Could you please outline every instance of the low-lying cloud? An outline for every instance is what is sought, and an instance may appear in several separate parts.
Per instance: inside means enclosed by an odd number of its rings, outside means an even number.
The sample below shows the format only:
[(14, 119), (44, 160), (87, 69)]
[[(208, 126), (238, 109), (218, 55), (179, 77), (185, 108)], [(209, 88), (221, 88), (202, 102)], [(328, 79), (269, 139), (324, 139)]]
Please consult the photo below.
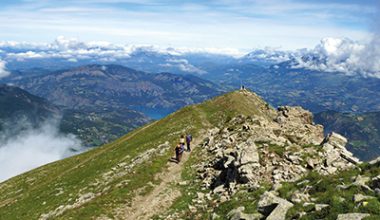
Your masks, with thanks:
[(15, 128), (10, 129), (6, 129), (0, 132), (0, 182), (27, 171), (40, 166), (75, 154), (75, 150), (80, 150), (80, 141), (73, 135), (60, 133), (58, 129), (58, 121), (54, 120), (51, 120), (46, 122), (38, 128), (20, 128), (17, 134), (15, 134)]
[(0, 78), (2, 78), (10, 75), (10, 73), (11, 72), (7, 71), (6, 66), (6, 62), (0, 59)]

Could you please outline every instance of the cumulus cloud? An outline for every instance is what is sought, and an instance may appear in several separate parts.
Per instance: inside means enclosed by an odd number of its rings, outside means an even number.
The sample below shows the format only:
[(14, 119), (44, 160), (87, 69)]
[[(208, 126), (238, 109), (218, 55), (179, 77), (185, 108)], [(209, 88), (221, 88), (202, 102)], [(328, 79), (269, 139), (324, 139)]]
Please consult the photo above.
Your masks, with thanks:
[(294, 57), (295, 62), (292, 67), (295, 68), (304, 68), (321, 71), (332, 72), (339, 72), (351, 75), (361, 75), (365, 77), (373, 77), (380, 78), (380, 23), (378, 22), (380, 19), (380, 3), (377, 3), (377, 8), (373, 16), (371, 40), (367, 43), (361, 43), (345, 38), (324, 38), (313, 50), (309, 50), (304, 53), (298, 53), (298, 56)]
[(360, 75), (366, 77), (373, 77), (380, 78), (380, 43), (375, 40), (368, 44), (359, 43), (346, 38), (325, 38), (312, 50), (301, 51), (293, 56), (292, 68), (303, 68), (320, 71), (345, 73), (349, 75)]
[(44, 123), (40, 128), (33, 128), (31, 127), (27, 129), (23, 128), (17, 129), (19, 133), (15, 134), (15, 129), (13, 124), (13, 128), (6, 129), (0, 132), (0, 182), (17, 175), (42, 165), (73, 155), (74, 153), (73, 149), (79, 150), (81, 143), (75, 136), (68, 134), (68, 135), (60, 133), (58, 129), (58, 122), (54, 120)]
[(348, 39), (330, 38), (325, 38), (312, 50), (306, 51), (295, 56), (294, 57), (297, 63), (292, 66), (295, 68), (306, 68), (315, 70), (328, 71), (348, 72), (357, 66), (359, 59), (359, 55), (365, 47), (363, 45), (354, 42)]
[(6, 70), (6, 62), (0, 59), (0, 78), (6, 77), (6, 76), (10, 75), (10, 72)]

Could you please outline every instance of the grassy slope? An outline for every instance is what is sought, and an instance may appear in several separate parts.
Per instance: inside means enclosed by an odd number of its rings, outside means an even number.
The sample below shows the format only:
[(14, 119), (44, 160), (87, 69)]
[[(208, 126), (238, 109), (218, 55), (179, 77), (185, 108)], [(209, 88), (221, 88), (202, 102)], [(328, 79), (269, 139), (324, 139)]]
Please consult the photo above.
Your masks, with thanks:
[[(73, 157), (52, 163), (18, 176), (0, 184), (0, 219), (36, 219), (43, 213), (47, 213), (61, 205), (70, 204), (81, 194), (88, 192), (96, 192), (103, 190), (90, 185), (122, 161), (128, 163), (139, 154), (153, 148), (167, 141), (173, 146), (182, 132), (191, 132), (195, 138), (200, 135), (201, 129), (206, 129), (206, 126), (214, 126), (238, 114), (257, 114), (268, 117), (263, 110), (267, 108), (265, 102), (252, 95), (248, 95), (237, 92), (233, 92), (198, 105), (186, 107), (161, 120), (134, 131), (112, 143)], [(111, 215), (110, 210), (129, 201), (134, 195), (138, 189), (144, 186), (149, 182), (158, 182), (154, 178), (155, 174), (163, 170), (173, 152), (170, 151), (161, 156), (154, 156), (152, 160), (134, 168), (133, 172), (112, 181), (102, 195), (78, 208), (67, 211), (61, 215), (60, 219), (80, 218), (87, 219), (94, 216)], [(117, 188), (117, 184), (129, 179), (128, 185)], [(145, 191), (150, 191), (148, 186)]]

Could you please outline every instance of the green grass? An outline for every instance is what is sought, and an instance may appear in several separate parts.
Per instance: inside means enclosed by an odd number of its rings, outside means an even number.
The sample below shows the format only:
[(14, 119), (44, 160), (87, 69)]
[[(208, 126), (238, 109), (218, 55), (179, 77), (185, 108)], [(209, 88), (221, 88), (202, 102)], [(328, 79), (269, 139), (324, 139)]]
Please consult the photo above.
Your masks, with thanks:
[[(301, 219), (336, 219), (338, 214), (356, 212), (367, 213), (378, 216), (380, 211), (379, 209), (380, 205), (380, 198), (373, 194), (375, 193), (363, 191), (362, 187), (352, 186), (347, 189), (338, 189), (337, 186), (342, 184), (347, 185), (351, 184), (353, 182), (352, 178), (360, 174), (363, 175), (369, 171), (355, 169), (352, 169), (343, 171), (335, 175), (323, 176), (315, 172), (311, 172), (306, 176), (300, 180), (294, 183), (284, 183), (282, 188), (279, 191), (281, 197), (289, 199), (294, 191), (298, 189), (301, 189), (306, 186), (313, 186), (308, 192), (311, 196), (317, 200), (313, 201), (317, 204), (327, 204), (330, 206), (318, 212), (312, 210), (307, 205), (306, 207), (301, 204), (294, 204), (296, 205), (287, 212), (287, 219), (291, 219), (299, 213), (304, 211), (308, 213), (307, 216), (302, 217)], [(368, 200), (368, 205), (355, 204), (353, 200), (354, 195), (359, 193), (376, 197), (374, 199)], [(310, 182), (299, 184), (307, 179)], [(369, 168), (373, 170), (378, 168)]]

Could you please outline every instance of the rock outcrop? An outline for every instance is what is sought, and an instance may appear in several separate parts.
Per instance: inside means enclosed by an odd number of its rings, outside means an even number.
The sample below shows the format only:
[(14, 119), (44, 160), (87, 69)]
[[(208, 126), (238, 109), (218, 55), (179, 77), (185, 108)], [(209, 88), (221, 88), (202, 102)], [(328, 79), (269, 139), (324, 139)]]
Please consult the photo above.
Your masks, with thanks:
[[(218, 194), (223, 201), (228, 200), (240, 187), (245, 185), (254, 189), (265, 183), (270, 183), (281, 186), (281, 183), (297, 181), (311, 171), (324, 175), (334, 174), (340, 171), (354, 167), (361, 162), (345, 149), (347, 139), (333, 132), (324, 138), (322, 126), (313, 124), (312, 114), (299, 107), (291, 107), (285, 106), (278, 109), (276, 117), (271, 120), (263, 117), (247, 116), (241, 115), (230, 120), (226, 127), (214, 128), (209, 130), (203, 146), (208, 152), (208, 159), (198, 167), (198, 173), (204, 189), (211, 189), (212, 194)], [(260, 212), (265, 215), (267, 219), (285, 219), (286, 213), (293, 205), (290, 201), (276, 196), (274, 192), (268, 192), (263, 194), (258, 204)], [(309, 196), (306, 192), (295, 192), (291, 199), (292, 202), (300, 203), (309, 202)], [(231, 215), (231, 219), (236, 219), (232, 216), (242, 216), (241, 212), (234, 211)]]
[(209, 131), (209, 136), (205, 142), (205, 147), (211, 155), (208, 161), (199, 170), (200, 176), (203, 180), (204, 186), (214, 188), (223, 185), (230, 188), (231, 183), (257, 185), (264, 181), (275, 183), (280, 183), (286, 181), (293, 181), (297, 180), (310, 170), (314, 170), (325, 175), (334, 173), (338, 171), (352, 167), (359, 163), (359, 160), (352, 155), (345, 147), (347, 140), (341, 135), (333, 133), (323, 139), (323, 127), (312, 124), (312, 114), (299, 108), (285, 107), (279, 109), (277, 118), (272, 121), (261, 118), (257, 118), (242, 116), (234, 118), (228, 123), (230, 127), (220, 128), (215, 128)]

